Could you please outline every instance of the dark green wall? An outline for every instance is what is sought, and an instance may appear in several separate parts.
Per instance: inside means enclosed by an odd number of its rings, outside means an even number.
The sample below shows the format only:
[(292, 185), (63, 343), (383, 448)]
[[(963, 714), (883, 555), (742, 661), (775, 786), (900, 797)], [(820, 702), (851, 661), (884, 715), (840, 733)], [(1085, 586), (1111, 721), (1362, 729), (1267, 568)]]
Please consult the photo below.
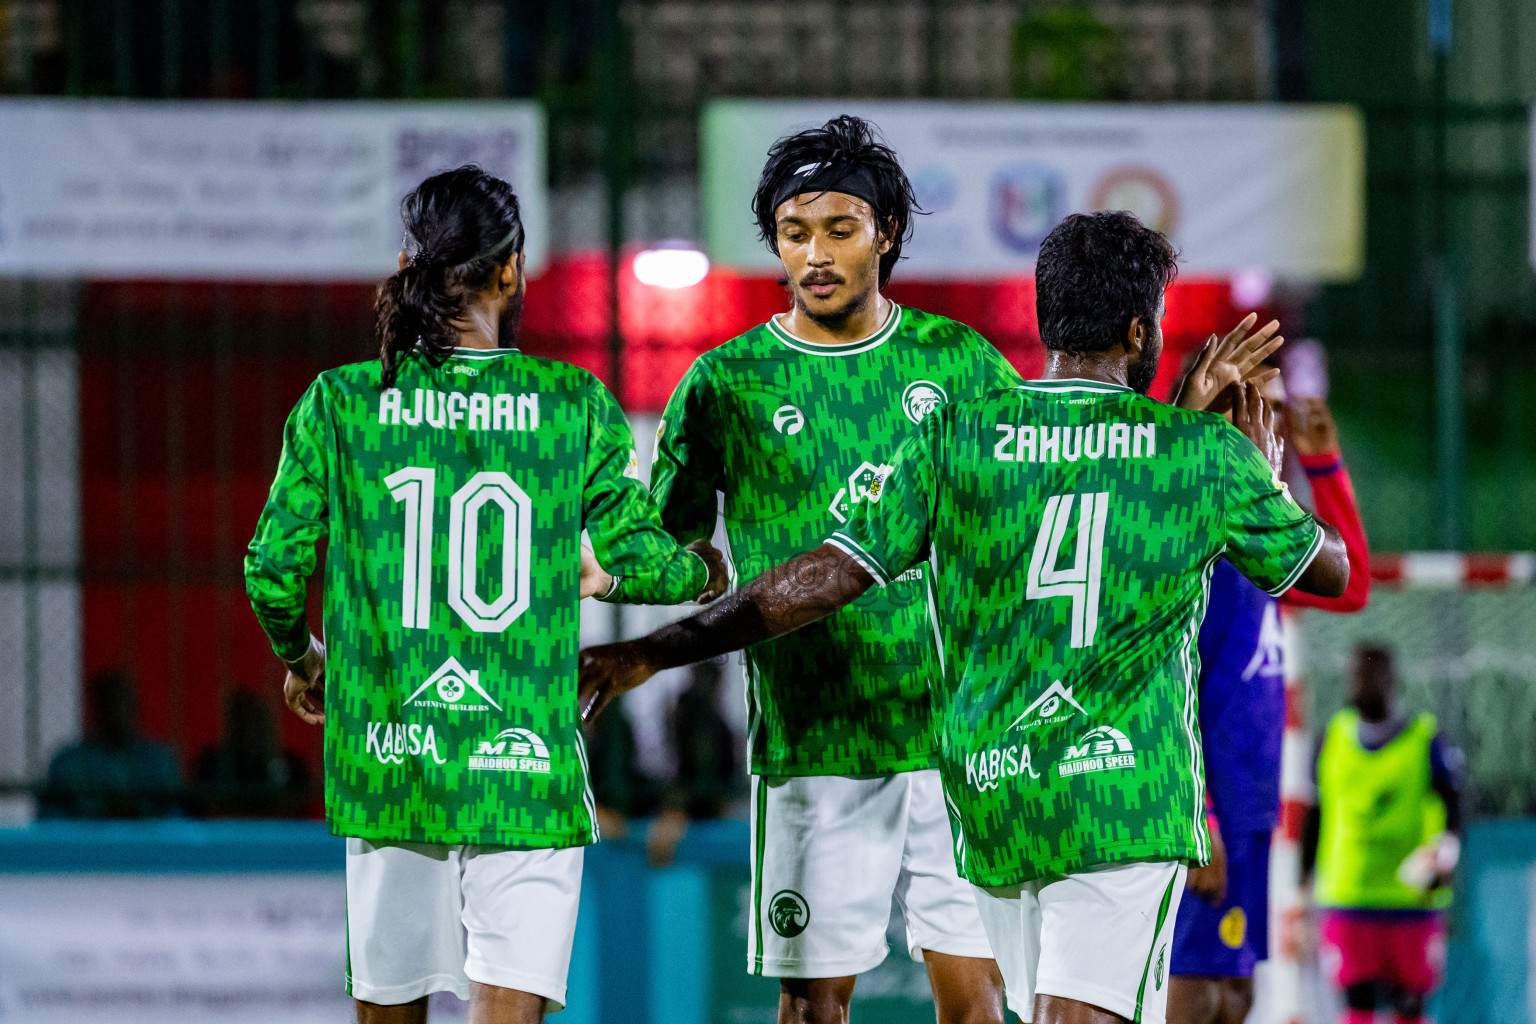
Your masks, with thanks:
[(1334, 356), (1336, 404), (1374, 547), (1385, 551), (1438, 547), (1441, 536), (1435, 481), (1434, 346), (1432, 291), (1437, 252), (1443, 251), (1455, 285), (1465, 356), (1461, 385), (1467, 430), (1462, 512), (1468, 549), (1507, 550), (1536, 548), (1536, 282), (1529, 263), (1528, 104), (1536, 94), (1536, 5), (1527, 0), (1455, 0), (1452, 43), (1445, 69), (1443, 161), (1437, 164), (1436, 71), (1428, 44), (1428, 0), (1310, 0), (1306, 25), (1307, 95), (1310, 99), (1355, 103), (1367, 119), (1367, 267), (1359, 283), (1328, 288), (1311, 309), (1309, 328), (1327, 341)]

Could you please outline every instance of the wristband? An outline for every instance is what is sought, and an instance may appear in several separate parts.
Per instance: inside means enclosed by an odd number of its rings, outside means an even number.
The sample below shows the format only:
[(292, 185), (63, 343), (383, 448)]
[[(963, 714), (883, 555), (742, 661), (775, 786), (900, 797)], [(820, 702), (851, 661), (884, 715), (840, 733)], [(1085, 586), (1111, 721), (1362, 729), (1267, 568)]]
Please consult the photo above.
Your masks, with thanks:
[(1342, 452), (1335, 451), (1312, 455), (1299, 455), (1299, 460), (1308, 478), (1316, 478), (1335, 474), (1343, 468)]

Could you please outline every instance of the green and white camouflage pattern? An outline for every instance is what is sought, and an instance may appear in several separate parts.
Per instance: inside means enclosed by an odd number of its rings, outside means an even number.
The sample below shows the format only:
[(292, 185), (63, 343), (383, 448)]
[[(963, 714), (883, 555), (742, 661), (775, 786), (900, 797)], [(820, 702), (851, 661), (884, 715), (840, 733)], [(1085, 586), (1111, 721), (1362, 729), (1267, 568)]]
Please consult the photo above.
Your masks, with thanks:
[(1208, 851), (1197, 706), (1198, 630), (1205, 612), (1212, 566), (1222, 557), (1271, 594), (1290, 588), (1322, 546), (1322, 529), (1291, 497), (1251, 441), (1217, 415), (1176, 409), (1111, 385), (1082, 381), (1033, 381), (1013, 390), (938, 410), (906, 439), (876, 494), (831, 538), (884, 584), (932, 556), (939, 622), (943, 623), (943, 683), (935, 692), (935, 714), (960, 873), (979, 886), (1001, 886), (1132, 860), (1205, 860)]
[(577, 705), (579, 546), (584, 525), (600, 563), (624, 580), (625, 596), (660, 604), (692, 600), (707, 583), (703, 561), (667, 536), (638, 474), (632, 433), (615, 400), (590, 372), (509, 350), (460, 349), (438, 370), (419, 357), (404, 360), (395, 388), (382, 390), (376, 360), (324, 372), (307, 390), (287, 422), (281, 463), (245, 563), (246, 589), (279, 657), (293, 661), (308, 648), (304, 583), (315, 567), (317, 539), (327, 539), (323, 613), (327, 651), (325, 747), (326, 814), (333, 833), (374, 840), (563, 847), (593, 843), (597, 828)]
[[(698, 357), (673, 394), (660, 425), (651, 485), (667, 529), (682, 542), (713, 536), (717, 513), (716, 491), (723, 492), (726, 529), (739, 584), (815, 546), (862, 506), (903, 436), (941, 405), (1021, 383), (1018, 375), (997, 350), (972, 329), (946, 318), (895, 305), (883, 328), (867, 339), (833, 347), (797, 340), (772, 320)], [(919, 565), (882, 590), (869, 593), (826, 620), (747, 650), (750, 771), (767, 775), (869, 775), (925, 769), (937, 765), (928, 689), (939, 673), (929, 608), (927, 571)]]

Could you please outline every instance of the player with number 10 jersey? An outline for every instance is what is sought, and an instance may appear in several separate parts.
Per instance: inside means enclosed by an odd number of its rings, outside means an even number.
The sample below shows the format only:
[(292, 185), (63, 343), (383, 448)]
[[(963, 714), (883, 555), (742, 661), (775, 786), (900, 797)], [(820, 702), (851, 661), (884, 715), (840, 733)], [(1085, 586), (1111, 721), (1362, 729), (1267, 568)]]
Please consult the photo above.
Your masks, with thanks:
[[(424, 180), (402, 203), (410, 249), (378, 293), (380, 359), (327, 370), (310, 386), (288, 419), (279, 469), (245, 561), (246, 585), (258, 618), (290, 672), (284, 688), (292, 708), (312, 724), (323, 718), (311, 695), (324, 674), (326, 816), (332, 832), (347, 837), (347, 983), (363, 1021), (379, 1020), (377, 1006), (418, 1005), (388, 1018), (424, 1020), (427, 995), (445, 989), (471, 1000), (471, 1018), (491, 1024), (534, 1019), (564, 1004), (585, 847), (598, 837), (577, 699), (576, 665), (583, 528), (613, 583), (607, 597), (673, 604), (724, 589), (724, 564), (712, 549), (684, 550), (664, 532), (639, 475), (630, 428), (613, 397), (589, 372), (512, 348), (525, 288), (521, 217), (510, 185), (471, 166)], [(327, 541), (324, 611), (326, 651), (310, 639), (304, 597), (321, 537)]]

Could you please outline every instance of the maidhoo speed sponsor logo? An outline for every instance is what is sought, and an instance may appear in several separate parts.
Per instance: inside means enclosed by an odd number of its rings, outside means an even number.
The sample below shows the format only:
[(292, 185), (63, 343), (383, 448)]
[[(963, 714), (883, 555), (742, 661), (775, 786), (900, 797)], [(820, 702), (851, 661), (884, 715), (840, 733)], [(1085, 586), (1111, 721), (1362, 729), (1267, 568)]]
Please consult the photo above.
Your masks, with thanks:
[(1107, 770), (1133, 768), (1137, 765), (1133, 747), (1126, 735), (1110, 725), (1100, 725), (1090, 730), (1082, 736), (1078, 743), (1068, 746), (1062, 758), (1057, 765), (1058, 776), (1063, 778)]
[(475, 754), (468, 759), (467, 767), (473, 771), (495, 771), (546, 774), (551, 772), (550, 754), (546, 744), (536, 733), (524, 728), (509, 728), (498, 733), (492, 739), (479, 742)]

